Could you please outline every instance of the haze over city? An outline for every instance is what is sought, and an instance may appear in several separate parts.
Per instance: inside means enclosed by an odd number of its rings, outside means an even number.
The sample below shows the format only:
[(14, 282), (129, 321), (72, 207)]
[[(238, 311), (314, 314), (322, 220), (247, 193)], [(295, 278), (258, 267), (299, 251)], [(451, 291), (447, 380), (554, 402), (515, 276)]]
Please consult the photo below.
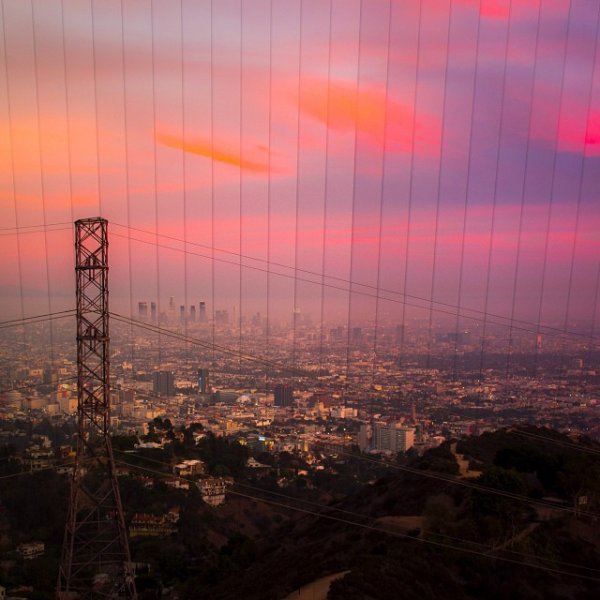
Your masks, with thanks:
[(278, 599), (303, 591), (312, 598), (505, 598), (591, 598), (599, 580), (600, 437), (600, 2), (574, 0), (0, 0), (0, 479), (11, 484), (0, 488), (0, 592), (66, 600), (98, 593), (100, 597)]
[[(329, 275), (373, 287), (353, 287), (354, 292), (385, 288), (376, 310), (392, 319), (424, 315), (435, 301), (537, 322), (551, 320), (590, 325), (598, 313), (594, 301), (599, 255), (600, 91), (597, 60), (597, 8), (594, 3), (473, 1), (433, 2), (258, 2), (90, 2), (2, 2), (3, 52), (0, 98), (2, 177), (2, 298), (6, 315), (33, 314), (72, 306), (72, 220), (99, 214), (111, 221), (111, 298), (126, 311), (139, 300), (156, 301), (164, 312), (172, 295), (178, 305), (207, 301), (210, 313), (219, 308), (266, 315), (268, 274), (271, 313), (287, 318), (295, 307), (319, 320), (323, 304), (326, 315), (347, 321), (348, 287)], [(351, 318), (373, 320), (376, 299), (354, 293)], [(425, 311), (412, 312), (384, 298), (403, 301), (404, 296), (424, 298)]]

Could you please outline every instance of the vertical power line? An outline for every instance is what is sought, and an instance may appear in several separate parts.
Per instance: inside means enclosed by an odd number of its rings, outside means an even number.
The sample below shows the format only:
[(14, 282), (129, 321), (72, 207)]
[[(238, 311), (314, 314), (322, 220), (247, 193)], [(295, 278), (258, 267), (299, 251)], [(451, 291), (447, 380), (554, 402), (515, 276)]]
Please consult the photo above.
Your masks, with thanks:
[[(540, 296), (536, 321), (537, 325), (537, 335), (539, 335), (541, 330), (541, 322), (543, 314), (544, 302), (544, 295), (546, 291), (548, 256), (555, 190), (556, 169), (558, 156), (559, 140), (561, 121), (563, 110), (564, 84), (567, 58), (569, 46), (569, 40), (571, 33), (571, 16), (572, 4), (569, 3), (566, 34), (563, 54), (562, 58), (560, 90), (554, 142), (554, 149), (550, 181), (550, 196), (546, 222), (541, 285), (540, 286)], [(540, 349), (536, 343), (534, 356), (533, 371), (532, 375), (536, 376)]]
[(592, 360), (592, 350), (598, 352), (598, 348), (594, 343), (594, 338), (597, 321), (598, 305), (598, 301), (600, 297), (600, 264), (599, 262), (596, 273), (594, 295), (592, 306), (592, 316), (588, 346), (586, 372), (589, 372)]
[[(320, 285), (321, 289), (320, 300), (320, 322), (319, 345), (319, 373), (323, 368), (324, 329), (325, 327), (325, 286), (327, 250), (328, 201), (329, 185), (329, 161), (330, 129), (327, 125), (325, 129), (325, 157), (323, 191), (323, 220), (321, 244), (322, 255), (321, 258), (321, 278)], [(329, 123), (330, 118), (331, 104), (330, 100), (331, 62), (333, 6), (333, 0), (330, 0), (329, 5), (328, 51), (327, 66), (326, 114), (326, 122)]]
[[(215, 200), (214, 189), (215, 183), (214, 158), (211, 162), (211, 267), (211, 314), (212, 320), (211, 324), (212, 340), (212, 355), (211, 368), (214, 372), (216, 365), (215, 340), (216, 335), (215, 312), (215, 205)], [(210, 96), (211, 100), (210, 105), (210, 134), (211, 158), (214, 154), (214, 106), (215, 102), (214, 81), (214, 27), (213, 23), (214, 17), (214, 0), (210, 0)]]
[[(410, 229), (412, 217), (412, 206), (414, 190), (414, 161), (415, 151), (416, 121), (418, 100), (419, 75), (421, 55), (421, 35), (423, 12), (423, 0), (419, 0), (417, 42), (415, 68), (415, 86), (413, 98), (413, 118), (411, 132), (411, 154), (409, 172), (409, 184), (407, 210), (407, 223), (404, 262), (403, 287), (403, 295), (407, 294), (410, 241)], [(404, 351), (406, 324), (406, 303), (403, 303), (402, 310), (399, 357), (397, 362), (401, 363)]]
[(523, 239), (523, 225), (525, 209), (526, 187), (528, 170), (530, 161), (531, 139), (533, 115), (533, 103), (535, 96), (535, 87), (537, 74), (541, 20), (541, 3), (538, 4), (535, 44), (533, 63), (533, 70), (531, 84), (531, 90), (529, 95), (527, 133), (525, 156), (521, 186), (518, 229), (517, 234), (517, 242), (514, 273), (512, 283), (512, 295), (509, 322), (508, 341), (506, 361), (506, 379), (510, 370), (510, 366), (513, 338), (513, 329), (515, 317), (518, 282), (520, 271), (520, 262)]
[(61, 0), (61, 23), (62, 45), (62, 57), (64, 76), (65, 110), (67, 134), (67, 150), (68, 172), (68, 190), (70, 205), (70, 212), (71, 222), (74, 222), (73, 183), (72, 150), (71, 130), (70, 107), (68, 79), (67, 57), (66, 46), (65, 22), (64, 13), (64, 0)]
[[(480, 0), (479, 5), (476, 35), (475, 63), (474, 67), (473, 86), (471, 101), (470, 125), (469, 136), (465, 195), (463, 213), (462, 234), (460, 256), (460, 261), (457, 296), (457, 305), (460, 307), (462, 300), (463, 276), (464, 272), (466, 233), (468, 217), (469, 197), (471, 189), (472, 159), (472, 151), (474, 130), (475, 112), (478, 85), (479, 65), (479, 53), (481, 22), (481, 0)], [(455, 324), (455, 337), (453, 361), (453, 380), (457, 379), (458, 342), (460, 323), (460, 310), (457, 312)]]
[(358, 62), (355, 93), (355, 120), (353, 150), (353, 171), (352, 194), (352, 206), (350, 240), (350, 254), (348, 296), (347, 321), (347, 335), (345, 377), (344, 388), (343, 393), (344, 407), (346, 407), (350, 374), (351, 341), (352, 307), (353, 290), (352, 279), (355, 252), (354, 247), (355, 242), (356, 210), (357, 197), (356, 190), (358, 143), (358, 120), (360, 100), (361, 68), (362, 30), (362, 22), (363, 0), (360, 0), (359, 4), (358, 35), (358, 48), (357, 56)]
[[(31, 0), (32, 37), (33, 41), (34, 79), (37, 128), (38, 156), (40, 168), (40, 187), (42, 206), (42, 213), (44, 236), (44, 249), (46, 280), (47, 302), (47, 313), (53, 313), (52, 302), (48, 245), (47, 214), (47, 197), (45, 181), (45, 172), (44, 155), (42, 147), (40, 92), (38, 58), (38, 47), (36, 38), (35, 15), (34, 2)], [(53, 321), (49, 322), (50, 362), (54, 363), (54, 332)]]
[(303, 62), (302, 60), (303, 48), (302, 38), (303, 34), (303, 27), (304, 5), (303, 0), (300, 0), (299, 27), (298, 81), (298, 99), (296, 127), (296, 175), (295, 198), (295, 220), (294, 243), (294, 278), (292, 316), (292, 364), (294, 369), (296, 366), (297, 322), (299, 314), (297, 305), (298, 285), (298, 265), (299, 247), (298, 243), (299, 231), (300, 178), (301, 118), (301, 107), (303, 87), (302, 84), (302, 72)]
[[(25, 319), (25, 309), (23, 283), (23, 270), (21, 250), (20, 226), (16, 174), (14, 136), (12, 112), (11, 87), (8, 66), (8, 61), (6, 25), (6, 17), (5, 13), (4, 2), (0, 2), (0, 14), (2, 23), (4, 67), (6, 75), (7, 97), (7, 109), (9, 122), (8, 131), (9, 143), (11, 159), (11, 176), (15, 226), (15, 236), (17, 251), (17, 266), (19, 289), (19, 294), (21, 318)], [(21, 329), (22, 335), (23, 353), (28, 364), (29, 351), (27, 351), (26, 332), (26, 328), (24, 324)]]
[[(124, 144), (125, 154), (125, 182), (126, 204), (127, 236), (128, 277), (130, 317), (133, 317), (134, 311), (133, 284), (132, 252), (131, 227), (131, 184), (130, 161), (128, 123), (129, 123), (128, 112), (128, 99), (126, 66), (124, 0), (121, 0), (120, 4), (121, 20), (121, 51), (122, 73), (123, 99)], [(133, 323), (131, 323), (129, 329), (130, 360), (133, 366), (135, 355), (135, 347), (133, 329)]]
[[(187, 152), (181, 152), (182, 158), (182, 186), (183, 208), (183, 225), (184, 255), (184, 331), (187, 338), (188, 332), (188, 317), (186, 311), (191, 310), (189, 303), (188, 278), (188, 234), (187, 211), (187, 202), (188, 198), (187, 189)], [(180, 0), (180, 20), (179, 24), (180, 30), (180, 50), (181, 72), (181, 135), (182, 143), (185, 147), (187, 134), (186, 95), (185, 58), (184, 16), (184, 0)], [(189, 358), (190, 345), (186, 344), (187, 351), (186, 358)]]
[(240, 76), (239, 117), (239, 144), (240, 154), (239, 177), (239, 305), (238, 309), (239, 349), (239, 360), (238, 365), (240, 378), (242, 374), (242, 321), (243, 299), (243, 267), (242, 263), (243, 249), (243, 177), (242, 166), (244, 158), (243, 133), (243, 124), (244, 126), (243, 111), (244, 79), (243, 50), (244, 42), (244, 1), (240, 0), (239, 8), (240, 12), (240, 43), (239, 54)]
[(94, 86), (94, 113), (95, 135), (96, 161), (97, 186), (98, 200), (98, 214), (102, 216), (102, 200), (100, 154), (100, 139), (99, 116), (98, 89), (97, 66), (96, 40), (95, 27), (95, 15), (94, 6), (98, 4), (92, 0), (90, 0), (91, 22), (92, 59), (92, 66)]
[(426, 368), (430, 368), (432, 346), (433, 342), (433, 303), (435, 294), (436, 272), (438, 250), (439, 234), (439, 221), (441, 198), (442, 177), (444, 169), (444, 152), (445, 144), (448, 77), (450, 58), (450, 40), (452, 24), (452, 18), (453, 0), (450, 0), (448, 16), (446, 46), (446, 53), (444, 73), (444, 87), (442, 105), (442, 124), (439, 155), (438, 160), (438, 174), (435, 215), (434, 232), (433, 258), (430, 289), (430, 301), (428, 331), (428, 340)]
[(269, 81), (268, 104), (268, 169), (267, 192), (267, 233), (266, 248), (267, 258), (266, 281), (266, 311), (265, 334), (265, 350), (267, 363), (265, 366), (265, 390), (267, 391), (269, 387), (269, 379), (270, 373), (269, 369), (270, 353), (270, 292), (271, 274), (270, 270), (271, 262), (271, 194), (272, 175), (271, 173), (272, 139), (272, 91), (273, 81), (272, 77), (273, 31), (273, 0), (270, 0), (269, 7)]
[[(154, 233), (156, 241), (156, 250), (155, 254), (156, 268), (156, 289), (157, 317), (160, 321), (161, 307), (161, 285), (160, 266), (159, 233), (159, 204), (158, 181), (158, 165), (156, 140), (157, 136), (156, 123), (156, 85), (155, 62), (155, 39), (154, 16), (154, 0), (150, 0), (150, 22), (151, 44), (151, 85), (152, 89), (151, 93), (153, 144), (152, 145), (153, 167), (154, 200), (155, 218), (155, 228)], [(162, 353), (161, 336), (159, 331), (158, 338), (158, 362), (160, 367), (162, 361)]]
[(504, 123), (504, 105), (506, 97), (506, 85), (508, 58), (508, 52), (510, 44), (511, 35), (513, 4), (511, 0), (509, 4), (509, 10), (507, 28), (504, 50), (504, 59), (502, 79), (502, 86), (500, 115), (497, 132), (493, 195), (492, 202), (492, 210), (489, 243), (487, 259), (486, 277), (482, 326), (479, 368), (479, 385), (482, 383), (488, 320), (487, 319), (487, 314), (489, 303), (489, 295), (491, 280), (492, 261), (496, 222), (500, 153), (503, 139)]
[[(581, 160), (579, 174), (577, 181), (577, 196), (575, 220), (575, 224), (573, 234), (573, 242), (571, 248), (570, 258), (569, 281), (567, 288), (567, 297), (563, 327), (564, 334), (567, 332), (572, 298), (572, 288), (574, 272), (574, 267), (579, 231), (583, 184), (584, 178), (587, 154), (587, 145), (584, 138), (582, 145)], [(594, 43), (592, 55), (591, 75), (587, 98), (587, 106), (584, 114), (586, 127), (590, 121), (594, 83), (593, 76), (596, 69), (600, 32), (600, 3), (597, 8)]]
[(379, 193), (379, 211), (377, 257), (376, 276), (376, 292), (373, 337), (373, 353), (371, 369), (371, 393), (375, 394), (375, 376), (377, 365), (379, 314), (380, 310), (381, 265), (383, 222), (386, 170), (386, 155), (388, 147), (388, 137), (389, 101), (388, 95), (390, 79), (391, 45), (393, 4), (391, 0), (388, 0), (387, 21), (388, 25), (387, 30), (385, 87), (386, 93), (383, 120), (383, 131), (381, 167), (381, 179)]

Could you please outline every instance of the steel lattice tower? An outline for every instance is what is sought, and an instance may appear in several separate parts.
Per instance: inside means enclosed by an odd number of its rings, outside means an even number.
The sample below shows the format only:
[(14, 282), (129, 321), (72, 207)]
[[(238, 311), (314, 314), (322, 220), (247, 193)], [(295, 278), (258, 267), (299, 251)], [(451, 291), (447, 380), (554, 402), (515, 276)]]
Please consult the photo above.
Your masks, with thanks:
[(136, 598), (136, 594), (124, 518), (116, 475), (110, 436), (109, 339), (107, 236), (107, 221), (101, 217), (75, 221), (75, 231), (77, 326), (77, 349), (78, 427), (76, 460), (71, 482), (70, 500), (57, 587), (57, 599)]

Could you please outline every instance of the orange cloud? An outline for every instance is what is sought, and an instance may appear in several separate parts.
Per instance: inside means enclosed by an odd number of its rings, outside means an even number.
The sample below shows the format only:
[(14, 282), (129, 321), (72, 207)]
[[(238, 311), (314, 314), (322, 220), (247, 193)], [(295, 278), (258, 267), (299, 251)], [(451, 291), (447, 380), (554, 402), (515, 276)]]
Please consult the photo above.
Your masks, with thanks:
[[(218, 162), (238, 167), (243, 170), (258, 173), (267, 173), (271, 170), (267, 160), (249, 160), (237, 154), (219, 147), (207, 140), (186, 141), (178, 137), (165, 134), (157, 134), (157, 141), (168, 147), (211, 159)], [(269, 149), (262, 147), (258, 147), (255, 152), (264, 155), (269, 153)]]
[[(440, 118), (429, 115), (415, 115), (413, 107), (389, 98), (384, 88), (360, 86), (357, 91), (356, 83), (315, 78), (310, 78), (303, 82), (303, 89), (300, 100), (300, 109), (323, 123), (330, 129), (344, 133), (356, 130), (368, 136), (374, 144), (381, 146), (387, 141), (389, 150), (412, 151), (429, 153), (439, 148), (441, 128)], [(414, 118), (414, 140), (417, 146), (413, 148), (413, 124)]]
[(312, 79), (307, 81), (300, 102), (302, 110), (326, 124), (329, 128), (344, 132), (356, 129), (367, 133), (378, 139), (383, 137), (385, 107), (386, 98), (384, 94), (371, 91), (361, 91), (359, 96), (356, 89), (356, 85), (343, 82), (329, 82), (325, 80)]

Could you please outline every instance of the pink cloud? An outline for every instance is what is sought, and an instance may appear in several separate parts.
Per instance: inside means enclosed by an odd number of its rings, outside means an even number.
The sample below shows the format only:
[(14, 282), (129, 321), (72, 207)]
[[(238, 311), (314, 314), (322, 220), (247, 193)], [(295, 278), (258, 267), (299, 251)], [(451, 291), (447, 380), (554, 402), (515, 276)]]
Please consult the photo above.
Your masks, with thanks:
[(375, 147), (382, 148), (386, 141), (388, 150), (399, 152), (410, 152), (414, 149), (418, 152), (435, 155), (439, 150), (441, 130), (441, 121), (438, 115), (415, 114), (412, 106), (391, 98), (383, 87), (359, 85), (354, 82), (335, 80), (328, 80), (324, 78), (309, 78), (302, 84), (305, 90), (300, 99), (300, 109), (324, 124), (331, 130), (343, 133), (351, 132), (355, 130), (366, 135)]

